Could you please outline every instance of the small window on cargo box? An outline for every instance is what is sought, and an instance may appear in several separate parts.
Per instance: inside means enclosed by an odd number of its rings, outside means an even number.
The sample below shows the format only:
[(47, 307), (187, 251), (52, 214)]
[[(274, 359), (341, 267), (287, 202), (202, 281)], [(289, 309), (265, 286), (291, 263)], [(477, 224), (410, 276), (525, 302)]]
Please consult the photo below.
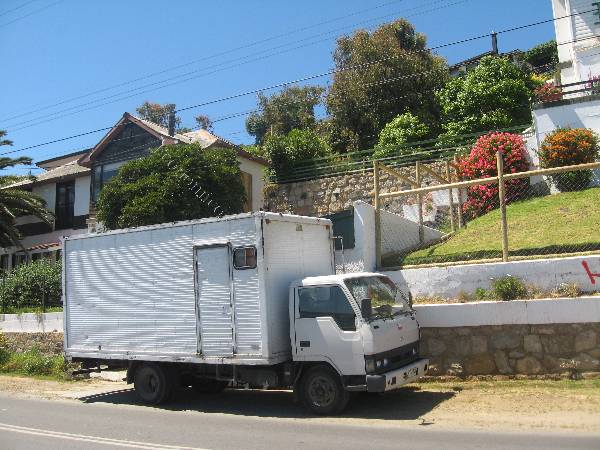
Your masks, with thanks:
[(257, 251), (255, 246), (251, 246), (249, 247), (239, 247), (234, 249), (234, 257), (233, 255), (235, 269), (251, 269), (256, 268), (257, 264)]

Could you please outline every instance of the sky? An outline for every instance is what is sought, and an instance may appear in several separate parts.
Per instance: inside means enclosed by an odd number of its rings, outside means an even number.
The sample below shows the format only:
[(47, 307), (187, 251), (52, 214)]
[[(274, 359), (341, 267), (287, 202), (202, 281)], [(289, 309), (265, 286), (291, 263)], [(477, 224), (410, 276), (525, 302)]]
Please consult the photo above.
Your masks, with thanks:
[[(0, 55), (2, 66), (0, 73), (0, 129), (7, 130), (13, 146), (0, 148), (0, 154), (11, 151), (10, 157), (28, 156), (37, 161), (91, 147), (103, 137), (104, 131), (22, 151), (26, 147), (114, 125), (126, 111), (133, 113), (142, 102), (175, 103), (179, 109), (216, 100), (216, 102), (181, 112), (182, 126), (195, 127), (195, 115), (206, 114), (215, 121), (214, 133), (236, 143), (252, 144), (253, 138), (245, 132), (245, 113), (256, 107), (256, 94), (242, 95), (230, 100), (224, 98), (323, 73), (333, 69), (332, 55), (338, 37), (362, 28), (371, 30), (381, 24), (402, 17), (413, 23), (418, 31), (426, 35), (430, 47), (552, 18), (551, 0), (368, 0), (309, 0), (297, 1), (221, 0), (217, 2), (188, 0), (87, 0), (0, 0)], [(555, 37), (553, 23), (548, 23), (518, 31), (499, 34), (499, 51), (524, 50)], [(448, 46), (436, 51), (451, 64), (491, 49), (491, 39), (487, 37), (467, 43)], [(323, 76), (301, 84), (328, 85), (331, 76)], [(21, 167), (13, 173), (26, 174), (29, 168)], [(263, 91), (269, 95), (278, 91), (274, 89)]]

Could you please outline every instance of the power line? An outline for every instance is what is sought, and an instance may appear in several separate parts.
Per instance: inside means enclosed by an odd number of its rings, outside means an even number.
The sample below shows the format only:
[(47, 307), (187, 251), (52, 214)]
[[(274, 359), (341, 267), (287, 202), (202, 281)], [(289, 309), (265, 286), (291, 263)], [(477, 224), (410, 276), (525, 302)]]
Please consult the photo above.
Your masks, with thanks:
[(0, 13), (0, 17), (9, 14), (22, 8), (38, 0), (30, 0), (16, 7), (6, 11), (2, 13)]
[[(48, 105), (25, 113), (10, 117), (3, 118), (0, 120), (5, 121), (42, 111), (57, 106), (94, 95), (100, 93), (125, 86), (186, 67), (202, 62), (249, 48), (284, 37), (299, 33), (307, 30), (355, 16), (366, 12), (383, 8), (390, 5), (402, 2), (406, 0), (396, 0), (377, 5), (371, 8), (368, 8), (307, 26), (294, 29), (240, 46), (233, 48), (204, 57), (180, 64), (136, 78), (93, 91)], [(30, 3), (37, 0), (33, 0), (27, 3)]]
[(8, 22), (6, 22), (2, 24), (0, 24), (0, 28), (2, 28), (18, 21), (26, 18), (30, 16), (43, 11), (62, 2), (64, 0), (59, 0), (55, 2), (33, 11), (27, 14), (14, 19)]
[[(262, 60), (320, 43), (328, 39), (320, 39), (273, 53), (267, 52), (325, 35), (330, 35), (336, 33), (338, 29), (299, 40), (256, 52), (252, 54), (181, 74), (134, 88), (134, 93), (130, 90), (117, 93), (57, 111), (12, 125), (13, 127), (23, 125), (18, 128), (13, 128), (9, 131), (14, 132), (53, 120), (79, 113), (124, 100), (143, 94), (175, 85), (223, 71), (235, 68), (250, 63)], [(432, 12), (469, 1), (470, 0), (460, 0), (442, 6), (410, 15), (405, 17)], [(3, 119), (8, 120), (31, 114), (29, 112)], [(360, 22), (357, 24), (382, 19), (377, 18)], [(243, 58), (248, 60), (231, 65), (226, 64), (235, 63)], [(197, 73), (214, 68), (218, 69), (203, 73)], [(104, 103), (96, 104), (100, 101), (115, 99)], [(442, 3), (447, 0), (438, 0), (432, 3)], [(90, 105), (94, 105), (87, 108), (77, 109)], [(57, 115), (64, 112), (68, 114)], [(350, 26), (355, 27), (357, 23)], [(246, 59), (255, 56), (253, 59)], [(41, 119), (50, 118), (47, 120)]]
[[(212, 100), (198, 104), (178, 109), (177, 112), (183, 111), (220, 102), (229, 100), (256, 93), (306, 81), (332, 74), (338, 72), (352, 70), (348, 68), (337, 69), (291, 81), (280, 83), (270, 86), (240, 93)], [(45, 143), (39, 144), (21, 149), (11, 151), (7, 153), (14, 153), (32, 148), (41, 146), (78, 137), (84, 135), (106, 130), (113, 127), (106, 127), (101, 129), (70, 136)], [(464, 43), (490, 36), (491, 34), (479, 35), (481, 36), (472, 37), (440, 45), (419, 51), (430, 51)], [(562, 45), (570, 43), (577, 42), (589, 39), (597, 38), (599, 36), (592, 36), (585, 38), (572, 40), (572, 41), (557, 43), (557, 45)], [(540, 22), (521, 26), (515, 28), (521, 29), (540, 24)], [(551, 21), (563, 19), (572, 15), (559, 17), (542, 22), (545, 23)], [(386, 60), (393, 58), (381, 58), (381, 59), (370, 62), (369, 65)], [(351, 68), (355, 70), (366, 67), (364, 64)], [(506, 29), (496, 33), (506, 33), (515, 29)]]
[[(234, 68), (246, 64), (291, 51), (320, 42), (319, 40), (305, 45), (303, 45), (272, 54), (265, 55), (240, 63), (218, 69), (210, 72), (176, 81), (162, 86), (131, 94), (103, 103), (96, 105), (96, 102), (117, 97), (123, 93), (116, 94), (100, 99), (94, 100), (90, 102), (72, 107), (53, 113), (13, 125), (16, 126), (23, 124), (24, 126), (17, 128), (10, 129), (11, 132), (19, 131), (37, 125), (110, 104), (156, 90), (171, 86), (200, 77), (210, 75), (220, 71)], [(594, 10), (588, 10), (580, 13), (576, 13), (523, 25), (498, 31), (497, 34), (507, 33), (559, 20), (570, 17), (576, 14), (584, 14), (596, 11)], [(452, 42), (421, 50), (405, 53), (409, 54), (414, 53), (428, 52), (485, 38), (490, 36), (494, 33), (488, 33)], [(195, 73), (199, 70), (194, 71), (134, 89), (139, 90), (145, 87), (158, 85), (191, 73)], [(307, 81), (335, 73), (335, 70), (314, 76), (294, 82), (288, 84), (294, 84), (300, 82)], [(441, 9), (464, 2), (469, 0), (462, 0), (457, 2), (444, 5), (442, 7), (434, 8), (433, 11)], [(245, 95), (250, 95), (269, 88), (254, 90), (244, 94)], [(372, 62), (375, 63), (385, 60), (398, 58), (395, 56), (388, 58), (383, 58)], [(224, 63), (220, 63), (211, 67), (216, 67), (239, 60), (235, 59)], [(215, 103), (214, 100), (197, 105), (197, 107)], [(225, 99), (223, 101), (237, 98), (244, 95), (236, 95)], [(66, 114), (55, 116), (55, 114), (68, 111), (73, 111)], [(88, 105), (94, 105), (90, 107), (82, 109), (76, 109)], [(51, 116), (48, 120), (35, 121)], [(286, 84), (274, 86), (283, 88)], [(180, 109), (180, 111), (192, 108), (190, 107)], [(264, 50), (255, 54), (265, 53)]]

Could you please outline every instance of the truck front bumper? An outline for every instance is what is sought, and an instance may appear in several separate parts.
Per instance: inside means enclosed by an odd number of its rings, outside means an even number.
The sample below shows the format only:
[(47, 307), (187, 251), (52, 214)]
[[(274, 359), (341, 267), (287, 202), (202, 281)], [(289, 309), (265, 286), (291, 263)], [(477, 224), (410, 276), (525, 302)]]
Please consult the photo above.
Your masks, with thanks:
[(402, 386), (416, 380), (425, 374), (429, 366), (429, 359), (420, 359), (408, 365), (392, 371), (376, 375), (366, 375), (367, 392), (384, 392), (400, 388)]

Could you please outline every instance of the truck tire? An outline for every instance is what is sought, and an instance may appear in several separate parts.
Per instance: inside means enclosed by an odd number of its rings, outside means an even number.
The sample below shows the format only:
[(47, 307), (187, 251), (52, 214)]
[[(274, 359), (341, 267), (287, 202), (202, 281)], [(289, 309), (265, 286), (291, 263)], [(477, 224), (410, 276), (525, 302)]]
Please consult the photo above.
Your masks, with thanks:
[(207, 379), (195, 378), (191, 384), (192, 388), (196, 393), (201, 394), (217, 394), (222, 392), (226, 388), (229, 383), (226, 381), (211, 379)]
[(333, 415), (341, 413), (348, 404), (350, 397), (349, 393), (345, 390), (338, 374), (331, 368), (324, 366), (316, 366), (309, 369), (304, 375), (300, 381), (299, 388), (300, 399), (305, 407), (312, 412), (319, 415)]
[(146, 363), (139, 366), (135, 372), (134, 381), (135, 392), (142, 402), (151, 405), (157, 405), (165, 402), (170, 398), (173, 388), (170, 371), (160, 365), (152, 363)]

